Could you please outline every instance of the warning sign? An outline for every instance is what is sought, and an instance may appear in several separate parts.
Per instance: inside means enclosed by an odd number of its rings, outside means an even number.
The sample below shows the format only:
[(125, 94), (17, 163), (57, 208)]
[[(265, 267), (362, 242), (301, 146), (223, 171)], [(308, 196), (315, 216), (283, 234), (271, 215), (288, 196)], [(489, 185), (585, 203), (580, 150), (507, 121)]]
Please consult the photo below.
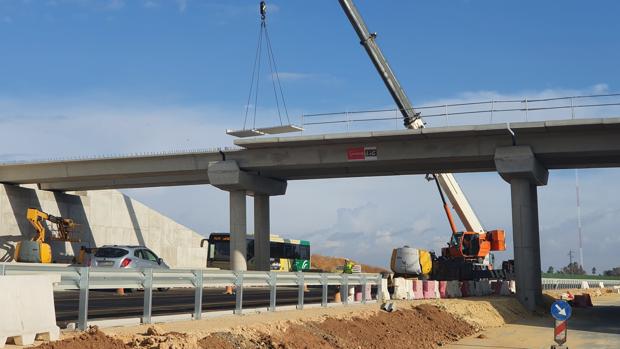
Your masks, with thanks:
[(377, 160), (377, 147), (356, 147), (354, 148), (347, 148), (347, 161), (358, 161)]

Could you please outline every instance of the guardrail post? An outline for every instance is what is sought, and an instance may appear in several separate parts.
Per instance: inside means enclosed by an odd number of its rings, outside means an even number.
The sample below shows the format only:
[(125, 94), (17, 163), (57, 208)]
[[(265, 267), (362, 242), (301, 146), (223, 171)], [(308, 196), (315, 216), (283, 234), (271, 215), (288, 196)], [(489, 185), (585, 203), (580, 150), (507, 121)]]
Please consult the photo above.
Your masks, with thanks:
[(277, 273), (272, 271), (271, 270), (269, 277), (270, 277), (269, 281), (270, 289), (270, 300), (269, 311), (275, 312), (276, 311), (276, 307), (277, 285)]
[(382, 291), (382, 280), (383, 278), (381, 274), (379, 274), (377, 278), (377, 288), (376, 299), (379, 303), (383, 298)]
[(203, 287), (203, 272), (200, 268), (199, 270), (193, 270), (194, 278), (195, 293), (194, 312), (194, 320), (198, 320), (201, 319), (202, 309)]
[(361, 286), (362, 290), (362, 294), (361, 303), (364, 304), (366, 303), (367, 282), (366, 276), (364, 275), (362, 275), (362, 279), (361, 281), (362, 285)]
[(240, 315), (242, 314), (243, 290), (243, 272), (235, 272), (235, 289), (236, 303), (235, 307), (234, 314)]
[(89, 267), (81, 267), (77, 270), (80, 276), (79, 283), (79, 288), (80, 292), (79, 297), (78, 327), (79, 330), (84, 331), (88, 328), (88, 309), (89, 287)]
[(325, 273), (321, 273), (322, 296), (321, 301), (321, 306), (323, 307), (327, 307), (328, 303), (328, 281), (327, 276)]
[[(349, 292), (348, 279), (348, 274), (344, 273), (342, 274), (341, 285), (341, 299), (344, 304), (344, 305), (348, 305)], [(344, 287), (344, 295), (342, 291), (342, 290)]]
[(143, 270), (144, 278), (143, 282), (144, 292), (144, 298), (143, 317), (142, 322), (145, 324), (150, 324), (151, 322), (152, 311), (152, 307), (153, 269), (152, 268), (148, 268)]
[(297, 272), (298, 295), (298, 301), (297, 308), (298, 310), (302, 310), (304, 305), (304, 277), (302, 272)]

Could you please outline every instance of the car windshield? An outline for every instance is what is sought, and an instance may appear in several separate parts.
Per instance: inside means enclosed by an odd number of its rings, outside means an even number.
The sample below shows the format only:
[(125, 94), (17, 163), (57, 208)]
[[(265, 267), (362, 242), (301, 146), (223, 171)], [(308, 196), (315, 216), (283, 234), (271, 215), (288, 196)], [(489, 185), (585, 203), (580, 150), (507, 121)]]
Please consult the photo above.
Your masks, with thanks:
[(124, 256), (128, 254), (128, 251), (120, 248), (104, 247), (105, 248), (100, 248), (96, 251), (95, 255), (96, 257), (113, 258), (118, 258)]

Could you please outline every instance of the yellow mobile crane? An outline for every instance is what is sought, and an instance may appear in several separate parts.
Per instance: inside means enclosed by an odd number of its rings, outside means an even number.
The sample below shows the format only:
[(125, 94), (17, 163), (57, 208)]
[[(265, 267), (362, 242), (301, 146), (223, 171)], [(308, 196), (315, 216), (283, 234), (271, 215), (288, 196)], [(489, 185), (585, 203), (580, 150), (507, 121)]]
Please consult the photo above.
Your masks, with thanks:
[(45, 242), (45, 227), (42, 222), (49, 221), (57, 226), (57, 230), (53, 233), (51, 238), (55, 240), (66, 241), (71, 241), (69, 234), (76, 226), (75, 222), (71, 219), (54, 216), (34, 208), (28, 208), (26, 216), (35, 229), (36, 235), (30, 240), (24, 240), (17, 243), (14, 256), (15, 261), (19, 262), (40, 263), (51, 263), (52, 259), (51, 246)]

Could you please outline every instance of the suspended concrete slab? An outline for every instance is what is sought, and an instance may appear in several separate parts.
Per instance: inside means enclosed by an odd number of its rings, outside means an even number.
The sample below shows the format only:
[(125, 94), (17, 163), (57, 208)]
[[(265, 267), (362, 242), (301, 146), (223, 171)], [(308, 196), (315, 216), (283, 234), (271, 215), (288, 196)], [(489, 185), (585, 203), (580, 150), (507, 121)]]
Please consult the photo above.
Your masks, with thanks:
[(256, 130), (267, 134), (278, 134), (296, 132), (300, 132), (304, 130), (302, 127), (290, 124), (289, 125), (275, 126), (273, 127), (259, 128)]
[(225, 132), (229, 135), (240, 138), (244, 138), (258, 136), (265, 135), (265, 133), (261, 131), (255, 129), (235, 130), (230, 130), (230, 129)]
[(252, 137), (265, 135), (278, 134), (297, 132), (303, 131), (303, 128), (295, 125), (284, 125), (271, 127), (259, 128), (255, 129), (233, 130), (227, 130), (226, 132), (227, 134), (235, 137), (242, 138)]

